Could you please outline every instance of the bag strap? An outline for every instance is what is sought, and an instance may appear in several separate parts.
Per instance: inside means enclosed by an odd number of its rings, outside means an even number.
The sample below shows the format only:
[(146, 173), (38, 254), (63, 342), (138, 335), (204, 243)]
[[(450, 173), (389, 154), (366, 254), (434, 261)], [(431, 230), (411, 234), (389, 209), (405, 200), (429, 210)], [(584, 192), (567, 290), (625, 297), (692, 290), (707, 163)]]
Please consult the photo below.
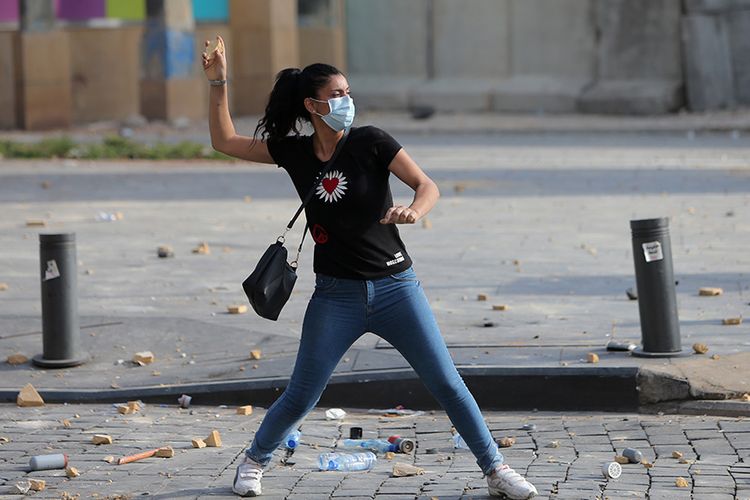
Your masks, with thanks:
[[(319, 183), (323, 177), (333, 166), (337, 158), (347, 139), (350, 129), (346, 128), (342, 137), (337, 144), (334, 152), (331, 157), (322, 168), (314, 181), (312, 186), (294, 215), (287, 225), (283, 234), (276, 240), (283, 242), (286, 233), (290, 230), (305, 207), (311, 200)], [(297, 252), (295, 259), (289, 264), (296, 269), (299, 257), (303, 246), (304, 240), (309, 229), (309, 223), (307, 223), (304, 230)]]
[(313, 196), (318, 185), (322, 178), (331, 168), (335, 162), (343, 146), (347, 139), (349, 132), (349, 128), (345, 129), (344, 134), (338, 143), (331, 157), (322, 168), (315, 180), (311, 188), (303, 200), (302, 203), (286, 227), (285, 233), (290, 230), (305, 207), (309, 203)]

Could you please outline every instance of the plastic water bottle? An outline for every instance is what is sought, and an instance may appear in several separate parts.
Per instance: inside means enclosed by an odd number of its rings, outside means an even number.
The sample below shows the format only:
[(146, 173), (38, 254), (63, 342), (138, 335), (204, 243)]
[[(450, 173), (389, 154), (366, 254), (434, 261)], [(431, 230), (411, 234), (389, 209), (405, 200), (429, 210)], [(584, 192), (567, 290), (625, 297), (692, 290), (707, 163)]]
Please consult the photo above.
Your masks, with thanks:
[(343, 442), (343, 446), (349, 448), (362, 448), (377, 452), (385, 453), (386, 452), (395, 452), (399, 450), (397, 446), (387, 441), (378, 439), (345, 439)]
[(300, 430), (294, 430), (288, 434), (284, 441), (285, 448), (290, 449), (295, 449), (299, 445), (301, 434)]
[(467, 444), (459, 433), (455, 433), (453, 436), (454, 448), (459, 449), (469, 449), (468, 445)]
[(319, 455), (319, 469), (325, 471), (354, 471), (369, 470), (376, 464), (377, 460), (375, 454), (370, 451), (350, 454), (338, 453), (323, 453)]

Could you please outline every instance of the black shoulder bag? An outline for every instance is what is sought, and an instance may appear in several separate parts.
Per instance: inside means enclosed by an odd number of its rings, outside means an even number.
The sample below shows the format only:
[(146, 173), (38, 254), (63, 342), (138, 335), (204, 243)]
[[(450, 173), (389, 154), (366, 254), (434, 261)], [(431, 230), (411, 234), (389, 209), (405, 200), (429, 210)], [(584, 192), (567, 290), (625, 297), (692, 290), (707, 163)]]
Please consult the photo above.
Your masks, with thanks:
[(332, 167), (348, 136), (349, 129), (346, 129), (333, 154), (329, 161), (324, 165), (294, 216), (287, 225), (283, 234), (277, 238), (276, 242), (270, 245), (261, 258), (253, 271), (242, 284), (245, 293), (254, 310), (262, 317), (272, 320), (277, 320), (280, 313), (289, 298), (297, 278), (296, 272), (299, 258), (308, 228), (306, 227), (299, 245), (296, 258), (291, 263), (287, 261), (288, 255), (287, 250), (284, 246), (286, 232), (290, 230), (305, 207), (312, 198), (318, 185), (322, 178)]

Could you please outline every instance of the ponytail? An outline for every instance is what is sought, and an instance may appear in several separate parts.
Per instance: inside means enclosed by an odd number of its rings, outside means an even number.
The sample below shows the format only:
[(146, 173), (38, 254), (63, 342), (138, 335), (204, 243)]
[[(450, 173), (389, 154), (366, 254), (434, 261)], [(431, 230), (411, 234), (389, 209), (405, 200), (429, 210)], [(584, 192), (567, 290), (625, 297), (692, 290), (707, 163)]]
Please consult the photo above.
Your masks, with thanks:
[(342, 73), (331, 65), (317, 63), (308, 66), (301, 70), (297, 68), (288, 68), (281, 71), (276, 75), (275, 83), (269, 97), (265, 110), (264, 116), (260, 119), (252, 137), (257, 137), (260, 131), (260, 138), (265, 141), (282, 139), (293, 132), (295, 136), (300, 134), (299, 125), (300, 120), (310, 121), (310, 116), (304, 105), (304, 99), (308, 97), (316, 98), (318, 90), (327, 84), (331, 76)]

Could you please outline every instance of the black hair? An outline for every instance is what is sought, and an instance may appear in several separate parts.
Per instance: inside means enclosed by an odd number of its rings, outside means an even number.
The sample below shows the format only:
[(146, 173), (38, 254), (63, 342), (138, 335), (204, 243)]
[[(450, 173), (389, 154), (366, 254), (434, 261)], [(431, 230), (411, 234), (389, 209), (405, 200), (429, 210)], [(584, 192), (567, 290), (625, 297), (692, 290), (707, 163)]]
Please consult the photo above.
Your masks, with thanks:
[(276, 75), (275, 83), (269, 97), (264, 115), (259, 121), (253, 136), (256, 137), (260, 131), (262, 140), (276, 140), (287, 136), (291, 132), (299, 136), (299, 120), (311, 121), (310, 115), (304, 106), (304, 99), (308, 97), (317, 98), (318, 91), (327, 84), (332, 76), (342, 74), (338, 69), (331, 65), (320, 63), (314, 63), (301, 70), (297, 68), (288, 68), (281, 71)]

